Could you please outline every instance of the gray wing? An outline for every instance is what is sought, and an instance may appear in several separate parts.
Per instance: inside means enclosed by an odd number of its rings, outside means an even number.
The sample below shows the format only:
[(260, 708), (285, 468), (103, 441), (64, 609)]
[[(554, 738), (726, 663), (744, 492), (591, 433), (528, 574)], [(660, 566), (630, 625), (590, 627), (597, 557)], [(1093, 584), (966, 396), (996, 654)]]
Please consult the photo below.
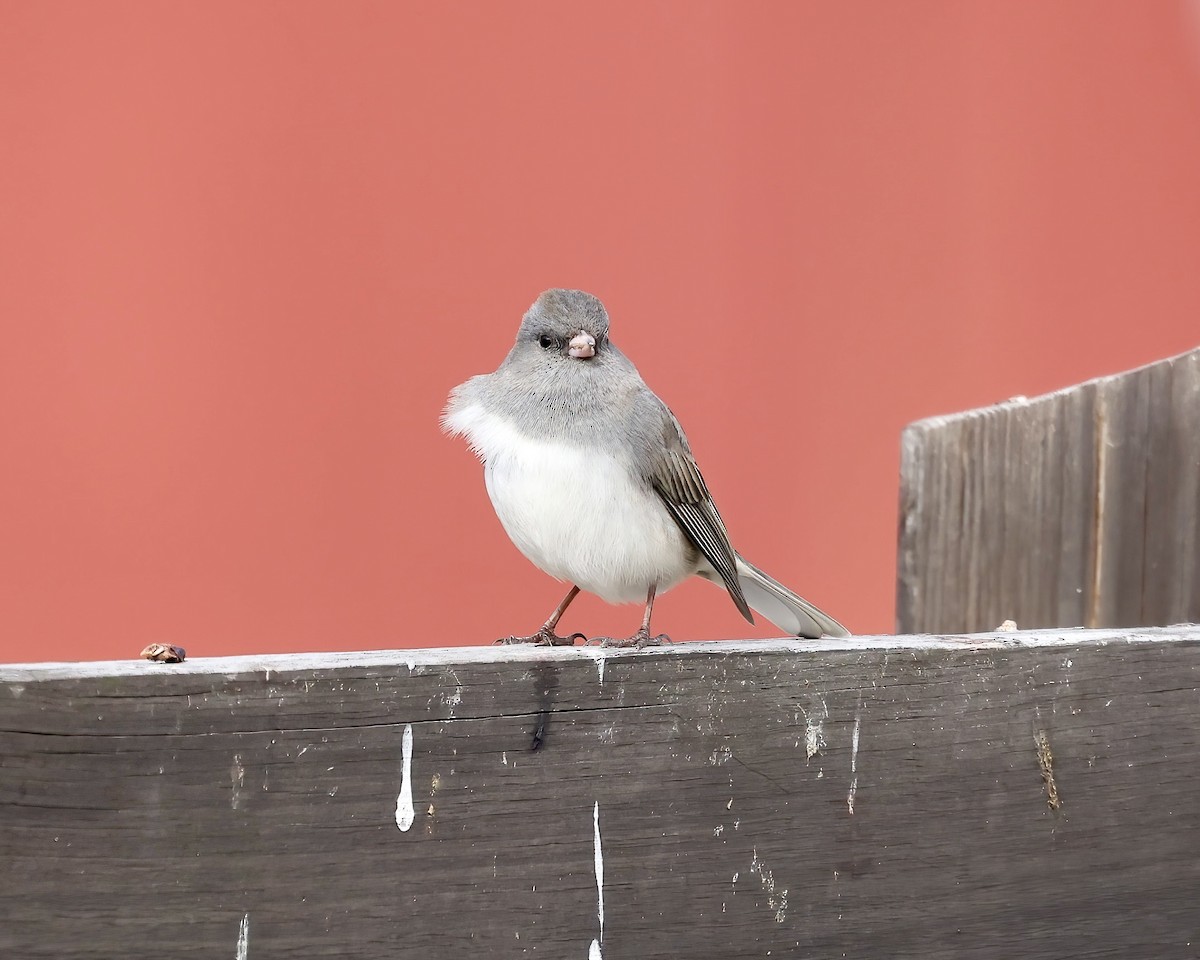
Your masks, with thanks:
[(678, 422), (670, 410), (663, 406), (664, 419), (662, 441), (651, 453), (649, 479), (658, 495), (686, 536), (693, 542), (719, 575), (738, 609), (750, 623), (754, 620), (738, 579), (737, 559), (724, 524), (707, 490), (705, 483)]

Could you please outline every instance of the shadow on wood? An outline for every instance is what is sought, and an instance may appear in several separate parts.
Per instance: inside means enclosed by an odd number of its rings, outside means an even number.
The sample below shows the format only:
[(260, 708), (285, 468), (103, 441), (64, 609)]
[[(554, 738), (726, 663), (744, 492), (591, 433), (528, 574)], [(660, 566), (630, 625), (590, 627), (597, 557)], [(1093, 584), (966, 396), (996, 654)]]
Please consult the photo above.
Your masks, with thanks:
[(1200, 621), (1200, 354), (1199, 350), (1116, 376), (1095, 380), (1047, 396), (916, 422), (903, 432), (897, 615), (900, 633), (938, 633), (988, 630), (1011, 618), (1024, 627), (1157, 625)]
[(16, 958), (320, 958), (594, 957), (617, 958), (879, 957), (935, 958), (1195, 957), (1200, 936), (1195, 900), (1200, 868), (1200, 808), (1197, 804), (1200, 630), (1180, 628), (1127, 635), (1105, 632), (694, 644), (645, 651), (481, 649), (0, 668), (1, 955)]

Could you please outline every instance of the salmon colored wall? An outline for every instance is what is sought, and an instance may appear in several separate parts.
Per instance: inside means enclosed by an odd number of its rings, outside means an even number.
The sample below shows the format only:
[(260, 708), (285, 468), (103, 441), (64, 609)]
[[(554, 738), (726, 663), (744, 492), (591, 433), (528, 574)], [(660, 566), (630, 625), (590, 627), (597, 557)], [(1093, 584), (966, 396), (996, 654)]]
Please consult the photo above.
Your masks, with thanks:
[[(151, 640), (182, 643), (192, 655), (478, 643), (540, 623), (562, 591), (512, 549), (488, 505), (479, 468), (461, 443), (440, 437), (437, 416), (449, 387), (500, 362), (523, 310), (548, 285), (583, 286), (607, 300), (617, 342), (682, 419), (740, 550), (861, 632), (892, 629), (899, 430), (912, 419), (1047, 390), (1179, 352), (1200, 343), (1200, 6), (1195, 2), (619, 3), (3, 2), (0, 16), (0, 661), (130, 657)], [(771, 636), (769, 624), (749, 630), (718, 590), (695, 582), (660, 602), (655, 625), (679, 637)], [(632, 632), (639, 613), (585, 600), (563, 624), (571, 630)]]

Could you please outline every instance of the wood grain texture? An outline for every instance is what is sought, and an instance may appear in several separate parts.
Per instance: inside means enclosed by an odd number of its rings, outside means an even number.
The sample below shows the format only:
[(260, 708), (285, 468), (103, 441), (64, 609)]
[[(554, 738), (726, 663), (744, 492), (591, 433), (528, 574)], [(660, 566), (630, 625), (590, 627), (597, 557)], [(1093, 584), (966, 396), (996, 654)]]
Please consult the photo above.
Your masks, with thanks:
[(902, 446), (897, 618), (900, 633), (946, 633), (993, 629), (1008, 618), (1025, 627), (1160, 625), (1200, 621), (1200, 354), (1199, 350), (1126, 373), (1093, 381), (1045, 396), (918, 422), (905, 429)]
[[(642, 958), (859, 957), (868, 958), (1194, 958), (1200, 944), (1200, 810), (1194, 791), (1200, 772), (1200, 629), (1109, 632), (695, 644), (642, 651), (481, 649), (0, 668), (0, 956), (18, 958), (352, 958), (569, 957)], [(408, 785), (414, 818), (406, 832), (397, 827), (397, 800), (404, 792), (405, 731), (411, 731)], [(597, 862), (603, 867), (603, 938), (598, 913)]]

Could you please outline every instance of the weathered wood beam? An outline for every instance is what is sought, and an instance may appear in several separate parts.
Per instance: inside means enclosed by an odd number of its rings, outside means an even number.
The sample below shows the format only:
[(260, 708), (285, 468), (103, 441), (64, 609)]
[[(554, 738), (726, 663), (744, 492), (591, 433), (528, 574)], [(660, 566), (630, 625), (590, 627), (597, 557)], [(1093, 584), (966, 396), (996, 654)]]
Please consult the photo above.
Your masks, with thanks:
[(1200, 620), (1200, 349), (1125, 373), (1092, 381), (1032, 400), (1018, 399), (992, 407), (920, 421), (905, 429), (902, 441), (897, 630), (903, 633), (977, 631), (1011, 618), (1024, 627), (1159, 625)]
[(1194, 957), (1200, 948), (1200, 808), (1195, 795), (1200, 776), (1200, 627), (1125, 632), (1103, 631), (686, 644), (642, 651), (487, 648), (195, 660), (0, 667), (0, 956), (18, 958), (337, 958), (584, 957), (628, 958), (881, 957), (941, 958)]

